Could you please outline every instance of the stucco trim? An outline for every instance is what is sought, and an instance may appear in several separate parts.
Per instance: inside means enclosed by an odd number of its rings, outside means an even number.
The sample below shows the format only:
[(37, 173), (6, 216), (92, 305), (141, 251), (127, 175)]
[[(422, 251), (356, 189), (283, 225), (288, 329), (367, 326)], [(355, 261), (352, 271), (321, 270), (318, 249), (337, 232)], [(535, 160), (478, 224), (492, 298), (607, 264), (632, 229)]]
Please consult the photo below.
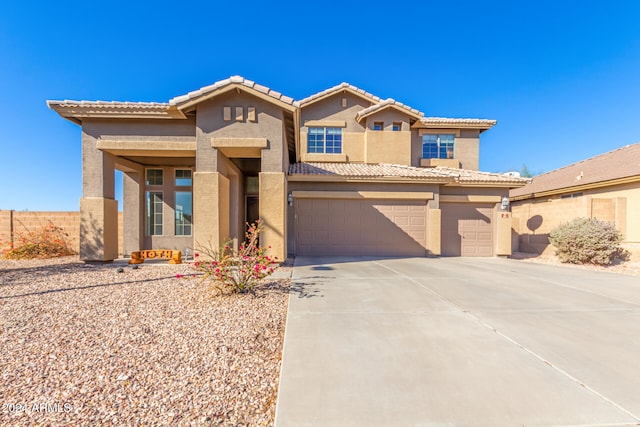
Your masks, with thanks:
[(420, 128), (418, 131), (418, 135), (421, 136), (425, 135), (442, 134), (453, 134), (457, 137), (460, 137), (461, 131), (460, 129), (448, 128), (444, 128), (430, 129)]
[(267, 148), (267, 138), (235, 138), (215, 137), (211, 137), (211, 144), (212, 148), (236, 147), (249, 148)]
[(477, 195), (440, 195), (439, 199), (441, 203), (497, 203), (501, 202), (501, 196)]
[(346, 128), (346, 121), (342, 120), (308, 120), (304, 122), (304, 127), (335, 127)]
[(167, 141), (135, 141), (103, 140), (101, 139), (96, 142), (96, 148), (102, 151), (108, 152), (117, 156), (129, 156), (138, 155), (164, 157), (193, 157), (196, 153), (196, 141), (185, 142)]
[(336, 154), (310, 153), (301, 153), (302, 161), (307, 162), (347, 162), (347, 157), (346, 153)]
[(331, 199), (391, 199), (414, 200), (432, 200), (434, 196), (433, 192), (381, 192), (359, 191), (292, 191), (292, 196), (295, 198)]
[(288, 181), (295, 182), (345, 182), (368, 183), (372, 182), (379, 183), (428, 183), (445, 184), (451, 182), (455, 178), (449, 177), (386, 177), (374, 178), (352, 177), (347, 177), (339, 175), (310, 175), (297, 174), (288, 176)]

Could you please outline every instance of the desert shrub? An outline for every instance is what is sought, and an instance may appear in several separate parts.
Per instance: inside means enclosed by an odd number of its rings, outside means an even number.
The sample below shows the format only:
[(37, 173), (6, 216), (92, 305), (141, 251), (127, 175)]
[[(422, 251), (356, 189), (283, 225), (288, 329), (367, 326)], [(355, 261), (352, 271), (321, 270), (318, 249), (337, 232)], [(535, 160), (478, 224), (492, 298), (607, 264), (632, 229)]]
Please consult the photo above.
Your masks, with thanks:
[(271, 257), (266, 255), (267, 248), (260, 247), (258, 242), (259, 236), (263, 229), (262, 224), (259, 220), (250, 225), (245, 237), (245, 241), (236, 249), (232, 248), (228, 241), (222, 248), (213, 248), (212, 245), (196, 247), (194, 267), (202, 276), (204, 280), (213, 280), (214, 288), (220, 293), (243, 293), (252, 291), (256, 284), (262, 279), (274, 271), (272, 264), (277, 261), (277, 257)]
[(48, 258), (73, 255), (77, 253), (72, 248), (72, 244), (68, 234), (62, 228), (55, 225), (51, 221), (38, 230), (32, 231), (28, 231), (25, 227), (25, 231), (16, 232), (14, 236), (14, 242), (11, 248), (3, 252), (2, 257), (6, 259), (12, 259), (16, 260), (23, 259)]
[(562, 262), (578, 264), (594, 264), (607, 265), (612, 263), (616, 258), (625, 259), (626, 251), (621, 247), (622, 235), (614, 226), (606, 222), (590, 218), (577, 218), (569, 222), (562, 224), (551, 231), (549, 239), (556, 249), (556, 254)]

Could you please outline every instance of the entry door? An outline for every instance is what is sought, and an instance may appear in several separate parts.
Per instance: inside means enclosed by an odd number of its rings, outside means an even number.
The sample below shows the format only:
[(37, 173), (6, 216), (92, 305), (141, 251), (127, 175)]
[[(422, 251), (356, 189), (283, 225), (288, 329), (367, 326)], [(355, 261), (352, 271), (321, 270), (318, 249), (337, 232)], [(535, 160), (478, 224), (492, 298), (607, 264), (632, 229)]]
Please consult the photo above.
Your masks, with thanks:
[(259, 196), (246, 196), (246, 200), (245, 207), (246, 205), (245, 218), (245, 222), (249, 224), (256, 222), (259, 218)]

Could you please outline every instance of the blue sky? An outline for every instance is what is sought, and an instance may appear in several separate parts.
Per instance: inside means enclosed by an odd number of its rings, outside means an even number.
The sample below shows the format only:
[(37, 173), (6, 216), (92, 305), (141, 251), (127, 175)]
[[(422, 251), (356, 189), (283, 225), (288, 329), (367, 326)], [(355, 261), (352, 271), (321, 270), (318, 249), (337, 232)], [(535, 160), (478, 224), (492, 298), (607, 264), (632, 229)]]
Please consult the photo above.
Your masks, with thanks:
[(233, 75), (241, 75), (298, 99), (345, 81), (384, 98), (392, 97), (432, 116), (489, 118), (498, 120), (497, 126), (483, 134), (481, 141), (481, 170), (496, 172), (522, 168), (523, 162), (533, 171), (545, 172), (640, 140), (640, 3), (633, 1), (601, 2), (554, 1), (518, 2), (509, 1), (331, 2), (139, 2), (118, 0), (106, 2), (4, 2), (0, 9), (0, 198), (0, 209), (33, 210), (78, 210), (81, 193), (80, 128), (47, 109), (46, 99), (164, 101)]

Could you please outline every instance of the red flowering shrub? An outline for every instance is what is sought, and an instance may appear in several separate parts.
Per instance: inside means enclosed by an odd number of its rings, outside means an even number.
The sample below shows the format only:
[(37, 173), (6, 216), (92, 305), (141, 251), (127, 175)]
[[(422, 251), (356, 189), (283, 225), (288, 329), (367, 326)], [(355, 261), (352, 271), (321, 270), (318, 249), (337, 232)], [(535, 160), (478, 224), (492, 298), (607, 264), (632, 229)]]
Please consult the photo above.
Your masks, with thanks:
[(228, 242), (220, 249), (205, 247), (196, 248), (204, 255), (202, 260), (197, 252), (193, 255), (199, 259), (194, 264), (194, 268), (203, 275), (204, 279), (212, 279), (220, 293), (244, 293), (252, 290), (259, 281), (274, 271), (272, 264), (278, 260), (265, 254), (267, 249), (259, 246), (258, 239), (263, 227), (259, 220), (250, 226), (245, 236), (245, 241), (236, 249), (232, 248)]
[(56, 226), (50, 222), (37, 231), (31, 231), (17, 232), (14, 236), (14, 243), (9, 250), (3, 251), (2, 258), (16, 260), (23, 259), (50, 258), (77, 254), (72, 248), (72, 244), (68, 235), (61, 227)]

